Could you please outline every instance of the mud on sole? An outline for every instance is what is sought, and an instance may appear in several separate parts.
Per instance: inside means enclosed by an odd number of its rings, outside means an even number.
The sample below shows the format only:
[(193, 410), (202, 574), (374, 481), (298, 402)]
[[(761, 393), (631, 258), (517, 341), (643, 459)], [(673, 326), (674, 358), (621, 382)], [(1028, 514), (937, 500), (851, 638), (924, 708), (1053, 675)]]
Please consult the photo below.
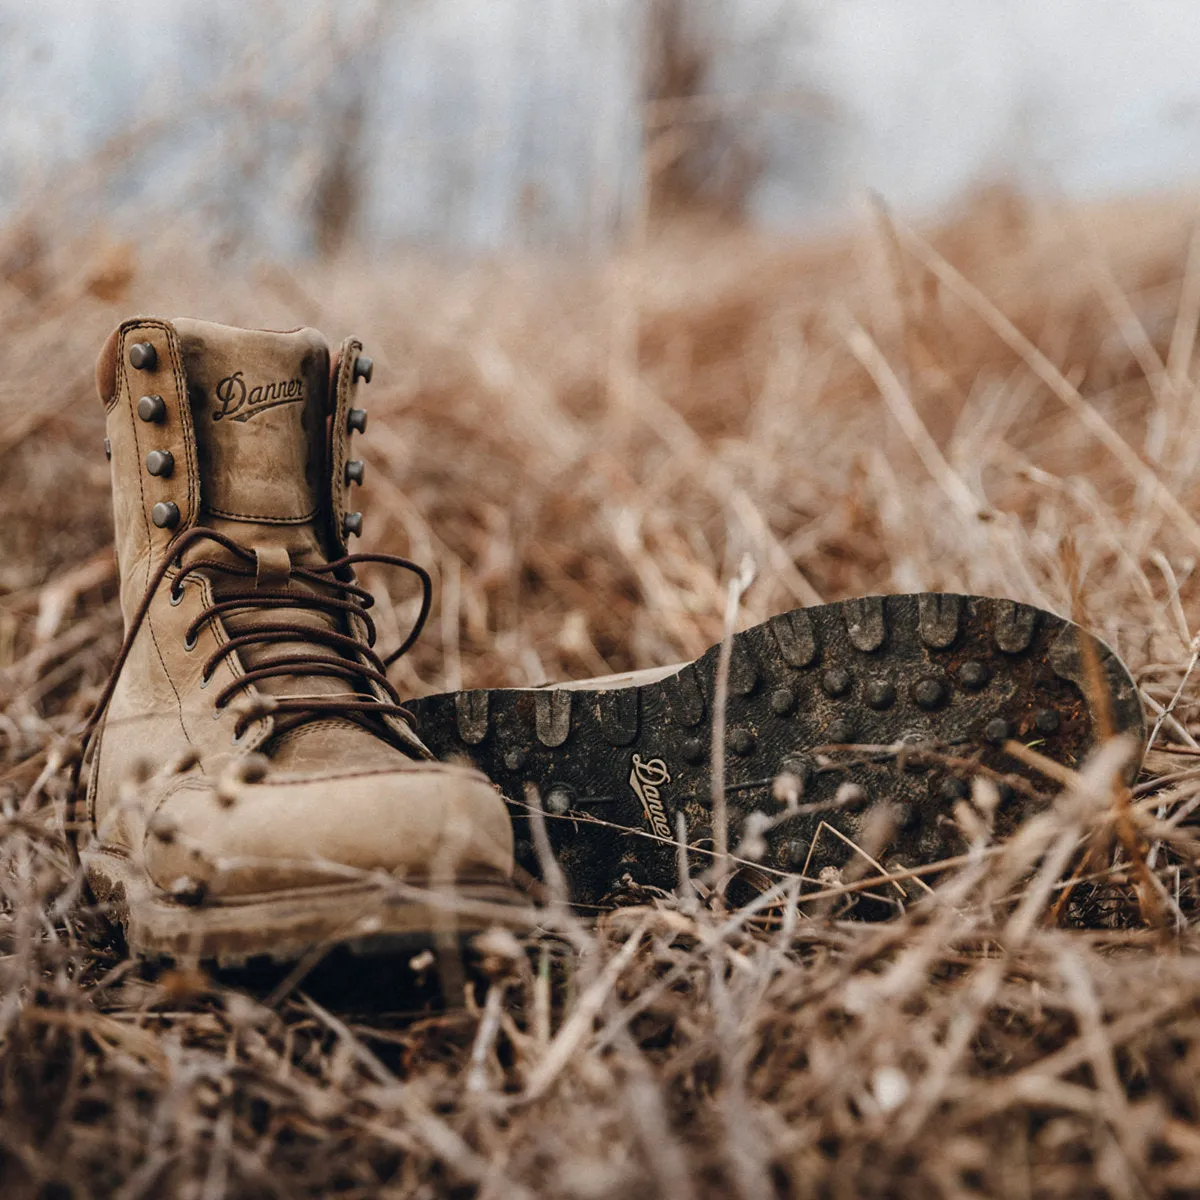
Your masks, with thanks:
[[(1023, 776), (1039, 794), (1054, 788), (1002, 751), (1010, 737), (1067, 766), (1076, 766), (1096, 743), (1106, 707), (1114, 730), (1144, 741), (1144, 718), (1134, 682), (1112, 650), (1068, 620), (1012, 601), (954, 594), (925, 593), (861, 598), (784, 613), (733, 638), (723, 749), (730, 849), (741, 844), (749, 813), (767, 827), (754, 858), (765, 879), (846, 863), (875, 801), (891, 803), (894, 831), (883, 853), (896, 867), (937, 861), (966, 847), (951, 817), (973, 771), (945, 759), (973, 759), (1001, 773)], [(669, 889), (678, 883), (677, 826), (682, 815), (693, 874), (712, 858), (712, 725), (719, 647), (665, 678), (629, 686), (478, 690), (442, 694), (407, 702), (422, 738), (439, 758), (468, 760), (488, 775), (506, 795), (515, 826), (518, 865), (537, 873), (526, 788), (535, 787), (546, 816), (551, 845), (579, 905), (603, 905), (629, 881)], [(995, 827), (1003, 835), (1044, 802), (1016, 788), (1002, 787)], [(788, 815), (773, 783), (783, 771), (799, 784), (801, 815)], [(906, 754), (884, 749), (902, 742), (940, 752)]]

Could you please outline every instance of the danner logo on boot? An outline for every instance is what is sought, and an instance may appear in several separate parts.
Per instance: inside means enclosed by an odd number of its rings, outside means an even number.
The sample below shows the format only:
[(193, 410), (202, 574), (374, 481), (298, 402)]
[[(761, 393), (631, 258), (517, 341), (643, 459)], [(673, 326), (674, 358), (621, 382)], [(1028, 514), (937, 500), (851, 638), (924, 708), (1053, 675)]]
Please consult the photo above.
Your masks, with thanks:
[(670, 782), (671, 777), (664, 761), (658, 757), (644, 762), (636, 752), (632, 757), (632, 764), (629, 780), (630, 785), (641, 802), (649, 826), (656, 835), (669, 840), (674, 840), (661, 796), (661, 787)]
[(241, 370), (220, 380), (215, 389), (215, 395), (221, 406), (213, 410), (213, 421), (229, 418), (238, 422), (244, 422), (271, 408), (285, 404), (302, 402), (304, 398), (304, 381), (299, 378), (280, 380), (248, 388)]

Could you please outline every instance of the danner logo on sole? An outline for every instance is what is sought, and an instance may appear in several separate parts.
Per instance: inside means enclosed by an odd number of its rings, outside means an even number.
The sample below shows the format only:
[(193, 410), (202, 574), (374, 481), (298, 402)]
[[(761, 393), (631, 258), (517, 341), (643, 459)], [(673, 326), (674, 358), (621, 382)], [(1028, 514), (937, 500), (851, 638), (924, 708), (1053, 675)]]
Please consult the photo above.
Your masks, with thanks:
[(656, 758), (644, 762), (636, 752), (632, 757), (632, 763), (629, 784), (641, 802), (647, 822), (654, 833), (662, 838), (674, 840), (661, 796), (661, 787), (672, 780), (664, 760)]
[(264, 411), (280, 405), (304, 401), (304, 383), (302, 379), (281, 380), (248, 388), (241, 371), (236, 371), (231, 375), (220, 380), (215, 389), (215, 395), (221, 406), (213, 411), (213, 421), (230, 418), (238, 422), (244, 422)]

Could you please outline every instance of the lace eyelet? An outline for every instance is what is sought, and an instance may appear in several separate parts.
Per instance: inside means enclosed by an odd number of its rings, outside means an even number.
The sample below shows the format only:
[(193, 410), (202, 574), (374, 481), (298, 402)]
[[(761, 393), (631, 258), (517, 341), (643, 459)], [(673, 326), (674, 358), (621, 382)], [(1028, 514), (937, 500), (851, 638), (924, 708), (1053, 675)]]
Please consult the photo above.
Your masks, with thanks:
[(236, 746), (242, 742), (248, 731), (244, 731), (240, 734), (236, 730), (231, 736), (231, 744)]
[(189, 638), (185, 637), (183, 644), (184, 649), (186, 652), (190, 652), (194, 650), (198, 642), (198, 637), (194, 635)]
[(184, 600), (184, 594), (182, 589), (177, 589), (172, 585), (169, 591), (169, 601), (172, 606), (177, 606)]
[(198, 685), (201, 690), (207, 689), (211, 681), (211, 676), (207, 676), (202, 673)]

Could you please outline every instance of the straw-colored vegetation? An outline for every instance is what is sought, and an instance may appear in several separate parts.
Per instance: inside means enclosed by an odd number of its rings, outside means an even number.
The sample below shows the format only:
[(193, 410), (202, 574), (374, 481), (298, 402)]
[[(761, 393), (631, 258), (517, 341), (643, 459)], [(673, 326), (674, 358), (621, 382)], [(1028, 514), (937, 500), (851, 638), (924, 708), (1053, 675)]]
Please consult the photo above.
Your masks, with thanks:
[[(291, 271), (197, 256), (178, 233), (103, 246), (42, 238), (35, 223), (7, 230), (0, 247), (0, 1190), (3, 1197), (188, 1196), (774, 1197), (1195, 1195), (1200, 1177), (1200, 963), (1191, 812), (1200, 794), (1193, 632), (1200, 627), (1200, 415), (1195, 337), (1200, 307), (1200, 247), (1190, 206), (1163, 202), (1064, 212), (993, 194), (926, 241), (872, 212), (852, 239), (813, 246), (688, 225), (590, 267), (523, 261), (469, 267), (344, 259)], [(1116, 783), (1127, 746), (1108, 744), (1078, 773), (1045, 781), (1060, 799), (1004, 847), (989, 841), (987, 786), (954, 814), (973, 849), (929, 891), (906, 881), (906, 914), (884, 925), (854, 921), (853, 898), (804, 880), (742, 911), (723, 911), (716, 899), (653, 897), (587, 925), (552, 905), (541, 933), (485, 935), (467, 970), (438, 957), (218, 981), (191, 970), (148, 970), (128, 961), (84, 896), (55, 829), (79, 727), (119, 642), (101, 415), (90, 364), (106, 332), (131, 309), (362, 335), (378, 365), (370, 396), (366, 544), (411, 555), (436, 570), (438, 606), (426, 638), (396, 669), (403, 691), (538, 681), (690, 658), (719, 638), (728, 585), (748, 555), (756, 570), (738, 620), (863, 592), (935, 588), (1007, 595), (1078, 616), (1127, 658), (1152, 713), (1169, 710), (1132, 794)], [(412, 598), (385, 599), (382, 636), (401, 628)]]

